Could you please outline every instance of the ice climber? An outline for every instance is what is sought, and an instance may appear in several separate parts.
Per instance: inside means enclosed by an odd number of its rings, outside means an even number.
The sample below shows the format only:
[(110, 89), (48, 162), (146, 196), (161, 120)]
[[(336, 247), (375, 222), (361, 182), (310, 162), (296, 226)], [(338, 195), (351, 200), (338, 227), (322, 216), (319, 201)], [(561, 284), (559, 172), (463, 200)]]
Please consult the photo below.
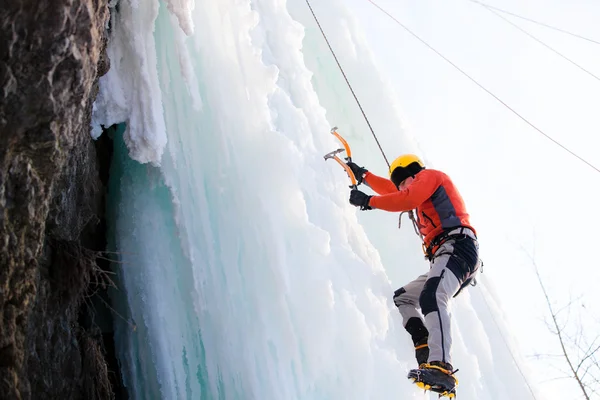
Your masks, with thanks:
[(351, 190), (350, 203), (362, 210), (378, 209), (393, 212), (415, 210), (416, 217), (414, 221), (422, 237), (426, 257), (430, 263), (429, 271), (394, 292), (393, 300), (403, 318), (403, 325), (411, 336), (415, 346), (415, 354), (419, 367), (408, 374), (420, 387), (438, 392), (449, 397), (454, 397), (457, 382), (453, 374), (454, 370), (451, 361), (451, 322), (448, 307), (452, 298), (472, 281), (479, 267), (478, 244), (475, 231), (470, 223), (463, 199), (450, 178), (443, 172), (432, 169), (426, 169), (422, 161), (415, 155), (407, 154), (399, 157), (391, 164), (388, 179), (376, 175), (352, 162), (347, 162), (359, 184), (363, 182), (379, 195), (370, 196), (357, 189)]

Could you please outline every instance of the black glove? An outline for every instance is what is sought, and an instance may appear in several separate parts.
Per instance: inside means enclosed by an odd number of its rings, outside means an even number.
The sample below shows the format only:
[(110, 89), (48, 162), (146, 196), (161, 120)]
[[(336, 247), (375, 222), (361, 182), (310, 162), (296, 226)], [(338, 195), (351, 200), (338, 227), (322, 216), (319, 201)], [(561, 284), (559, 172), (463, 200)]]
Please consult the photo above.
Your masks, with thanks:
[(352, 189), (354, 190), (351, 190), (349, 202), (353, 205), (358, 207), (362, 210), (369, 210), (373, 209), (369, 205), (370, 198), (372, 197), (356, 189)]
[(347, 162), (347, 164), (351, 169), (355, 177), (358, 184), (361, 184), (363, 180), (363, 176), (368, 170), (363, 167), (359, 167), (358, 165), (353, 162)]

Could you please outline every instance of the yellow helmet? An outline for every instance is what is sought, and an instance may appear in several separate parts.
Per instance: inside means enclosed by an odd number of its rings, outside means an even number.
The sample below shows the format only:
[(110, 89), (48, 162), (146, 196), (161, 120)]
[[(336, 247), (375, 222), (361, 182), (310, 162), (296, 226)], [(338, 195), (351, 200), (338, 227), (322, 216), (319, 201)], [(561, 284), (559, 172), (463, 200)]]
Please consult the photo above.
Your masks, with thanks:
[(400, 156), (393, 161), (390, 166), (389, 171), (390, 180), (397, 186), (408, 177), (416, 175), (416, 174), (426, 167), (419, 157), (413, 154), (406, 154)]

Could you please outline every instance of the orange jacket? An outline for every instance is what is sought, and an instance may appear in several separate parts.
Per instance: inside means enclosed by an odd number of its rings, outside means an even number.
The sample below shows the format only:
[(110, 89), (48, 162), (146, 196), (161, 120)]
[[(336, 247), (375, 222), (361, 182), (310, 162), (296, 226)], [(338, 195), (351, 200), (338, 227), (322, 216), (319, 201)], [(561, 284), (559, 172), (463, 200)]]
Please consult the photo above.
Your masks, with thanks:
[(373, 208), (394, 212), (408, 211), (416, 208), (416, 218), (419, 229), (424, 238), (425, 245), (428, 246), (434, 238), (446, 229), (463, 226), (475, 231), (470, 225), (469, 218), (463, 199), (449, 177), (443, 172), (431, 169), (424, 169), (415, 175), (413, 182), (403, 190), (398, 190), (391, 181), (368, 172), (364, 176), (365, 183), (381, 196), (373, 196), (368, 204)]

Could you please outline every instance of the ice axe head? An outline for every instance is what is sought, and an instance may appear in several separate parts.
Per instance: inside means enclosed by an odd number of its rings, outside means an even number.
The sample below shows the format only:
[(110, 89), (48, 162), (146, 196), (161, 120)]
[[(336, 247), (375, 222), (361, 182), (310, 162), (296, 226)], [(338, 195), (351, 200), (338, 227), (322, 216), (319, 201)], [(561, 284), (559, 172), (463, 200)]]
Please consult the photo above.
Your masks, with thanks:
[(325, 160), (332, 159), (336, 161), (340, 166), (344, 168), (350, 179), (352, 183), (351, 188), (356, 189), (356, 188), (358, 184), (355, 178), (354, 174), (349, 166), (336, 155), (338, 154), (345, 151), (345, 149), (340, 149), (327, 153), (324, 157)]
[(337, 154), (344, 152), (345, 150), (344, 148), (340, 148), (340, 149), (335, 150), (324, 155), (324, 158), (325, 160), (334, 158)]

